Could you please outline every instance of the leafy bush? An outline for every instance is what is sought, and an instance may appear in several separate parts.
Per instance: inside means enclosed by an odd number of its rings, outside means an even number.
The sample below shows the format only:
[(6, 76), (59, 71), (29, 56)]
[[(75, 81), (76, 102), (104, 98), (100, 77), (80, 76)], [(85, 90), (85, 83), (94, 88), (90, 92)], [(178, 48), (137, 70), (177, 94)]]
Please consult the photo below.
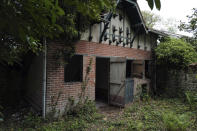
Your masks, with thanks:
[(164, 126), (165, 126), (167, 130), (172, 131), (185, 131), (190, 125), (190, 118), (188, 114), (184, 114), (180, 115), (176, 114), (173, 112), (170, 111), (168, 112), (163, 113), (162, 118), (163, 118)]
[(29, 112), (27, 115), (26, 117), (25, 115), (25, 117), (22, 124), (23, 124), (23, 127), (26, 127), (31, 128), (29, 127), (34, 128), (35, 128), (41, 125), (42, 121), (43, 122), (41, 117), (37, 115), (32, 113), (33, 112)]
[(191, 44), (187, 43), (184, 41), (180, 39), (168, 38), (167, 38), (162, 42), (161, 42), (155, 50), (155, 51), (157, 58), (157, 63), (160, 65), (164, 65), (170, 68), (175, 69), (181, 69), (186, 67), (190, 64), (197, 61), (197, 54), (194, 48)]

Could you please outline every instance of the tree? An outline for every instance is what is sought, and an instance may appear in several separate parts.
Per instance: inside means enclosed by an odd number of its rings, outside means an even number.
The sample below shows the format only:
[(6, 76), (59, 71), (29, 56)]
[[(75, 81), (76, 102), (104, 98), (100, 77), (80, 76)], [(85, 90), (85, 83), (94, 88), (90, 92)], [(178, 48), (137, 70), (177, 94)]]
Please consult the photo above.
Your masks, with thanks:
[(193, 8), (193, 13), (192, 14), (187, 16), (188, 20), (188, 23), (185, 22), (181, 22), (179, 28), (182, 32), (182, 30), (192, 33), (194, 38), (197, 39), (197, 8)]
[(193, 46), (180, 39), (168, 38), (159, 44), (155, 50), (156, 55), (157, 59), (157, 63), (160, 65), (164, 65), (169, 68), (174, 69), (181, 69), (185, 68), (190, 64), (196, 62), (197, 62), (197, 53), (193, 47)]
[(62, 31), (62, 29), (57, 23), (56, 25), (56, 21), (60, 16), (64, 15), (64, 11), (58, 6), (58, 2), (55, 3), (50, 0), (41, 1), (39, 0), (2, 0), (0, 3), (0, 58), (0, 62), (1, 64), (6, 63), (11, 64), (20, 60), (22, 54), (26, 53), (30, 50), (36, 53), (36, 52), (40, 51), (42, 47), (39, 40), (43, 37), (48, 37), (52, 38), (54, 36), (51, 34), (56, 34), (56, 32), (58, 32)]
[(143, 18), (145, 22), (147, 27), (152, 28), (159, 22), (161, 21), (161, 20), (160, 16), (153, 13), (149, 11), (142, 11)]
[(0, 3), (0, 60), (0, 64), (12, 64), (20, 62), (23, 55), (30, 51), (34, 53), (39, 53), (42, 49), (42, 41), (43, 37), (51, 40), (54, 39), (59, 39), (73, 41), (81, 30), (82, 32), (86, 26), (90, 24), (90, 22), (94, 20), (98, 20), (100, 14), (103, 10), (112, 9), (111, 2), (108, 0), (88, 0), (90, 1), (82, 0), (72, 0), (74, 1), (66, 0), (2, 0)]

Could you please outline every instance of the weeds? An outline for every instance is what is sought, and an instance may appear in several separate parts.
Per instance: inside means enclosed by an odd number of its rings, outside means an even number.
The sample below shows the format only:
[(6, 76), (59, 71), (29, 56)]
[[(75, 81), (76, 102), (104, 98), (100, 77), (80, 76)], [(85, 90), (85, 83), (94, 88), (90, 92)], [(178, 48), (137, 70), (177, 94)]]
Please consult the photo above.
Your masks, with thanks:
[(191, 124), (190, 119), (191, 119), (189, 115), (185, 113), (186, 114), (180, 114), (182, 115), (177, 114), (173, 113), (175, 112), (170, 111), (163, 113), (163, 115), (162, 116), (165, 128), (169, 131), (186, 131), (187, 129)]
[[(48, 123), (49, 122), (45, 123), (41, 118), (37, 117), (32, 114), (27, 115), (18, 128), (13, 128), (13, 130), (29, 130), (48, 131), (67, 130), (71, 131), (80, 130), (100, 130), (111, 131), (115, 130), (144, 131), (184, 131), (186, 130), (191, 131), (195, 131), (197, 128), (196, 122), (195, 124), (196, 116), (193, 111), (189, 110), (189, 106), (178, 99), (160, 99), (152, 100), (149, 102), (146, 101), (136, 102), (129, 107), (124, 109), (121, 115), (114, 117), (113, 115), (113, 119), (108, 118), (108, 116), (103, 117), (101, 114), (97, 113), (94, 102), (90, 101), (87, 98), (82, 105), (74, 105), (74, 100), (71, 99), (71, 105), (73, 105), (72, 109), (67, 112), (62, 119)], [(11, 124), (7, 126), (12, 127)]]
[(185, 93), (186, 100), (189, 105), (190, 105), (190, 109), (193, 110), (195, 108), (196, 110), (197, 104), (197, 93), (193, 92), (189, 92), (189, 91)]

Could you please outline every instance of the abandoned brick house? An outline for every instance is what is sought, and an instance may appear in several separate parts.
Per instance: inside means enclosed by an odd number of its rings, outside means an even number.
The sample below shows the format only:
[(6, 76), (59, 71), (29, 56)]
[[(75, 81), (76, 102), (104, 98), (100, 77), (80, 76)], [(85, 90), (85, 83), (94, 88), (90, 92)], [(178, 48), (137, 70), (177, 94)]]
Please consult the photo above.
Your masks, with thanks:
[(108, 13), (104, 14), (103, 21), (90, 27), (81, 37), (81, 40), (75, 44), (76, 49), (75, 54), (68, 65), (64, 66), (56, 66), (56, 59), (53, 57), (57, 49), (62, 48), (62, 44), (55, 42), (46, 44), (47, 50), (43, 55), (35, 57), (32, 61), (27, 80), (27, 85), (25, 95), (27, 100), (38, 110), (42, 111), (44, 116), (50, 109), (52, 98), (50, 97), (57, 97), (60, 92), (61, 92), (57, 105), (57, 109), (63, 112), (70, 96), (77, 99), (81, 89), (81, 85), (86, 73), (86, 69), (89, 64), (89, 61), (92, 60), (91, 69), (89, 76), (89, 80), (86, 91), (86, 95), (91, 100), (101, 100), (109, 104), (123, 106), (132, 102), (137, 90), (136, 91), (138, 85), (149, 87), (151, 86), (149, 64), (152, 59), (151, 56), (151, 50), (156, 45), (159, 34), (157, 31), (150, 30), (146, 27), (136, 0), (122, 0), (117, 3), (117, 8), (116, 13)]

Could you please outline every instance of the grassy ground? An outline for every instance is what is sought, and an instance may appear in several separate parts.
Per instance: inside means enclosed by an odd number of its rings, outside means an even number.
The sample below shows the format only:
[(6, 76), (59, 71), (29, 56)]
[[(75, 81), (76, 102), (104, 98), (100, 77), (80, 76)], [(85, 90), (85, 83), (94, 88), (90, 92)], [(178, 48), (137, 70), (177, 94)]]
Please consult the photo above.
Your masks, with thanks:
[(24, 120), (16, 123), (11, 122), (1, 123), (1, 130), (22, 130), (29, 131), (33, 130), (48, 131), (60, 131), (89, 130), (96, 131), (94, 130), (103, 131), (108, 131), (112, 130), (117, 131), (121, 130), (152, 131), (167, 131), (165, 130), (174, 131), (193, 131), (197, 130), (197, 124), (195, 124), (196, 118), (196, 113), (190, 110), (190, 107), (182, 101), (178, 99), (155, 99), (157, 100), (152, 100), (141, 102), (136, 102), (128, 107), (122, 109), (113, 107), (105, 109), (101, 109), (95, 113), (95, 108), (91, 105), (90, 109), (88, 106), (82, 109), (78, 110), (79, 113), (74, 113), (72, 112), (66, 116), (56, 121), (51, 122), (47, 121), (43, 121), (40, 117), (36, 117), (32, 115), (28, 115)]

